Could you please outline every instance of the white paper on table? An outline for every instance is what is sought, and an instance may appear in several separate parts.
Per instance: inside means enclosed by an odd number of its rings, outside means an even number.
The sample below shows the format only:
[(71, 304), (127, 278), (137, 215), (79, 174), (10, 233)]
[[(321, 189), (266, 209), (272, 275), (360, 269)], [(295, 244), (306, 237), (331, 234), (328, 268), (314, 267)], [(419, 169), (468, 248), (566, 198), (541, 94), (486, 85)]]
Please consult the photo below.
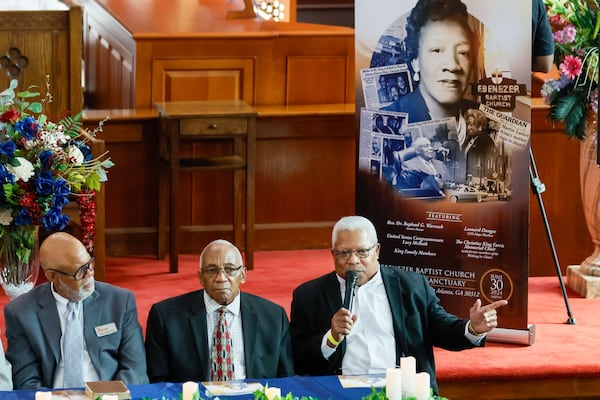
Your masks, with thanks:
[(372, 375), (339, 375), (338, 378), (342, 387), (345, 388), (362, 388), (381, 387), (385, 386), (386, 381), (385, 374), (376, 374)]
[(258, 390), (262, 390), (263, 386), (260, 382), (248, 382), (250, 383), (242, 382), (241, 384), (238, 382), (202, 382), (202, 384), (213, 396), (224, 395), (234, 395), (251, 394)]

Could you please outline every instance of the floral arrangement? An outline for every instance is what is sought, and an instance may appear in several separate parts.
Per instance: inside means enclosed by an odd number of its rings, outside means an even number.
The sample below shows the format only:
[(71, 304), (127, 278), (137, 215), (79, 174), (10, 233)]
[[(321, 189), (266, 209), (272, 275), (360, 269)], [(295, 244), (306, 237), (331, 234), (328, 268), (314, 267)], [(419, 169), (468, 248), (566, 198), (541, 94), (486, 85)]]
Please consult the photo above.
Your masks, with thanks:
[[(371, 392), (367, 395), (362, 397), (361, 400), (388, 400), (388, 397), (386, 395), (386, 389), (384, 385), (382, 388), (378, 389), (375, 387), (371, 387)], [(288, 394), (280, 398), (278, 397), (273, 400), (317, 400), (319, 399), (310, 396), (306, 397), (307, 396), (299, 397), (295, 396), (291, 393)], [(266, 387), (261, 390), (254, 391), (254, 400), (271, 400), (266, 393)], [(434, 395), (432, 389), (430, 392), (430, 400), (448, 400), (448, 399)], [(403, 398), (403, 400), (417, 400), (417, 397), (411, 397), (409, 398)]]
[[(373, 387), (371, 389), (371, 393), (365, 396), (363, 396), (361, 400), (388, 400), (386, 393), (385, 386), (380, 389)], [(281, 397), (277, 397), (272, 400), (317, 400), (319, 399), (311, 396), (304, 396), (300, 397), (296, 396), (291, 393), (289, 393)], [(253, 394), (255, 400), (271, 400), (267, 393), (268, 384), (260, 390), (256, 390)], [(197, 391), (194, 395), (192, 400), (203, 400), (207, 399), (214, 400), (219, 400), (219, 397), (213, 397), (207, 389), (204, 397)], [(181, 400), (182, 396), (180, 392), (178, 398), (173, 398), (163, 394), (160, 398), (143, 397), (142, 400)], [(430, 400), (448, 400), (447, 398), (434, 395), (432, 390), (430, 396)], [(412, 398), (404, 399), (402, 400), (416, 400), (416, 398)]]
[[(106, 169), (113, 166), (112, 161), (104, 154), (97, 158), (93, 157), (82, 128), (79, 114), (74, 117), (67, 115), (57, 123), (50, 121), (44, 113), (44, 105), (52, 101), (52, 96), (48, 92), (43, 99), (34, 86), (24, 91), (15, 92), (19, 81), (12, 80), (9, 87), (0, 93), (0, 262), (6, 265), (0, 265), (0, 281), (5, 284), (7, 280), (18, 280), (19, 276), (10, 275), (29, 259), (34, 246), (35, 235), (40, 225), (48, 232), (64, 229), (70, 218), (63, 212), (63, 208), (73, 198), (79, 203), (85, 244), (89, 251), (93, 248), (95, 209), (94, 194), (107, 179)], [(102, 129), (102, 122), (91, 135)]]
[(589, 114), (598, 112), (598, 86), (599, 50), (598, 35), (600, 28), (598, 0), (544, 0), (553, 32), (555, 48), (554, 60), (560, 72), (559, 78), (546, 80), (542, 88), (542, 94), (546, 103), (550, 105), (549, 118), (554, 122), (564, 122), (567, 136), (584, 139)]

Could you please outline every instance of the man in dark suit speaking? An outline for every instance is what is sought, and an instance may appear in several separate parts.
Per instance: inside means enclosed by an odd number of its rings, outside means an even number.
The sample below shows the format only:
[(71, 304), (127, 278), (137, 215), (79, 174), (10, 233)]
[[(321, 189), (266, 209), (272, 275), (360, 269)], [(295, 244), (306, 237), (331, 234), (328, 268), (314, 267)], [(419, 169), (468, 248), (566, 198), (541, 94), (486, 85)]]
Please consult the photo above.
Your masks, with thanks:
[[(486, 333), (497, 326), (496, 308), (508, 303), (505, 299), (483, 306), (478, 298), (470, 310), (470, 320), (464, 320), (444, 311), (434, 291), (423, 275), (390, 267), (380, 266), (378, 259), (380, 247), (374, 225), (367, 219), (359, 216), (351, 216), (340, 219), (333, 228), (332, 241), (335, 271), (301, 285), (293, 293), (290, 325), (296, 374), (319, 375), (339, 374), (354, 375), (381, 373), (398, 365), (401, 357), (415, 356), (417, 371), (429, 372), (433, 391), (437, 393), (433, 349), (433, 345), (455, 351), (483, 345)], [(348, 304), (352, 311), (343, 307), (346, 290), (346, 276), (349, 271), (355, 271), (358, 277), (354, 300)]]
[[(281, 377), (293, 375), (293, 368), (288, 317), (282, 307), (257, 296), (241, 292), (239, 288), (246, 279), (246, 272), (240, 252), (233, 244), (224, 240), (217, 240), (208, 244), (200, 255), (200, 268), (198, 275), (204, 289), (167, 299), (153, 305), (149, 313), (146, 332), (146, 345), (148, 374), (152, 382), (165, 381), (175, 382), (228, 380)], [(221, 348), (220, 341), (226, 339)]]
[(143, 336), (137, 313), (135, 298), (131, 291), (100, 282), (94, 282), (94, 260), (80, 241), (65, 232), (56, 232), (47, 237), (40, 246), (40, 263), (49, 282), (43, 284), (9, 302), (4, 309), (6, 325), (7, 348), (6, 357), (12, 365), (14, 389), (63, 388), (82, 388), (85, 381), (112, 380), (122, 380), (127, 384), (143, 384), (147, 382)]

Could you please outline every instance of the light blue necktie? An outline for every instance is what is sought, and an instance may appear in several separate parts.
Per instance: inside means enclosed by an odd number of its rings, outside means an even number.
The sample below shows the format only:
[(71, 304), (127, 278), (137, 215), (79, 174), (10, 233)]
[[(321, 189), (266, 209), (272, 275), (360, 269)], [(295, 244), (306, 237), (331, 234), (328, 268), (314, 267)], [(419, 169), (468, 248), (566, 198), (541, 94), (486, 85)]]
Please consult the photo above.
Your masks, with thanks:
[(63, 336), (64, 375), (63, 388), (76, 388), (83, 387), (82, 357), (83, 351), (83, 337), (81, 324), (78, 317), (78, 303), (68, 301), (64, 337)]

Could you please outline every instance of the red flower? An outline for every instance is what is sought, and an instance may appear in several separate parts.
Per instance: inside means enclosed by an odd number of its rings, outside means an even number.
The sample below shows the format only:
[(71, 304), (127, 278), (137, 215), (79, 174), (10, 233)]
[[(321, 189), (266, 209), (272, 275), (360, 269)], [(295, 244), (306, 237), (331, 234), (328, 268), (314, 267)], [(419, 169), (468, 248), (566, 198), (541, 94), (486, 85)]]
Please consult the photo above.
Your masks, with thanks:
[(82, 231), (82, 242), (90, 254), (93, 254), (94, 247), (95, 225), (96, 212), (95, 191), (86, 191), (75, 197), (79, 207), (80, 219)]
[(562, 62), (559, 67), (560, 70), (563, 75), (570, 79), (573, 79), (580, 75), (582, 71), (582, 60), (578, 57), (573, 56), (571, 55), (567, 55)]
[(18, 111), (14, 109), (10, 109), (5, 112), (1, 115), (0, 116), (0, 122), (5, 122), (5, 123), (9, 122), (13, 122), (14, 123), (18, 120), (19, 116), (19, 112)]
[(36, 204), (37, 206), (35, 195), (32, 193), (25, 193), (22, 198), (20, 202), (20, 205), (28, 209), (32, 209)]

